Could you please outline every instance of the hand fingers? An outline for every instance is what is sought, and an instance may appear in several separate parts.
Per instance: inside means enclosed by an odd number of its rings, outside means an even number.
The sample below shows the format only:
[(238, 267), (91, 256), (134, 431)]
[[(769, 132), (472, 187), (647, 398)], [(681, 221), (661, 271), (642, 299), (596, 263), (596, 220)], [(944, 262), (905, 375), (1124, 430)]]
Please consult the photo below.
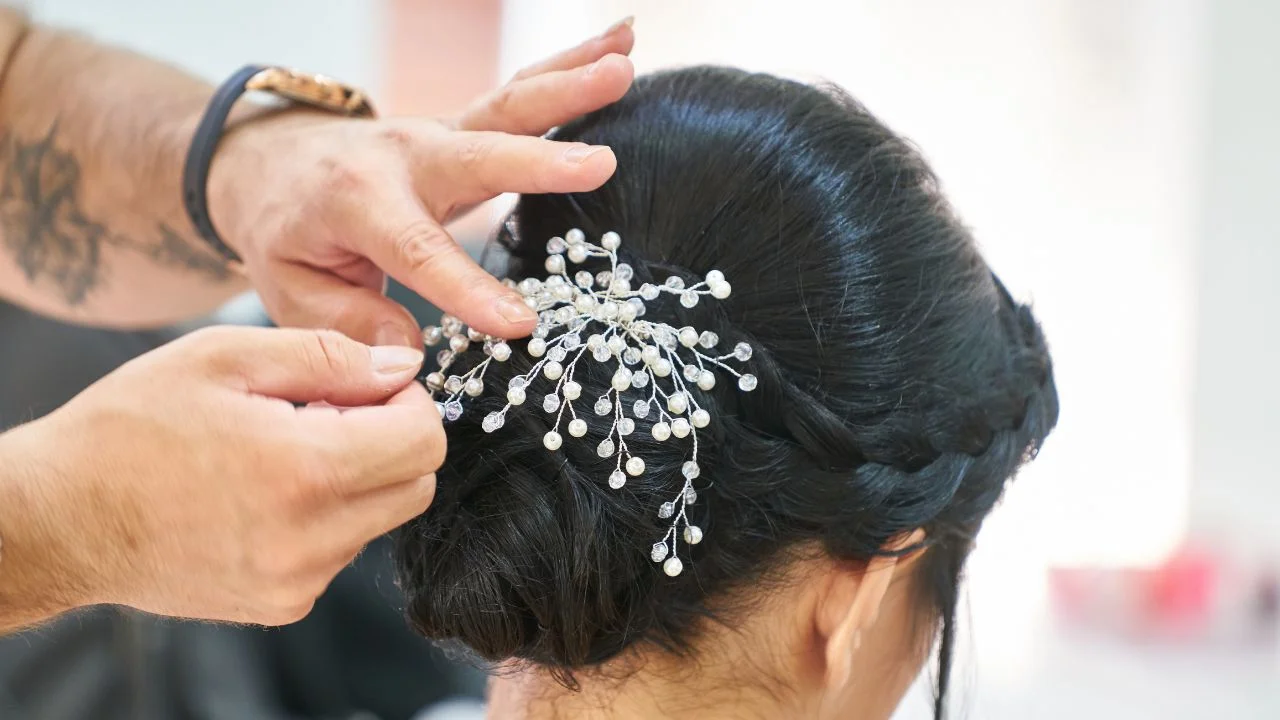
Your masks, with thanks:
[(514, 76), (513, 81), (518, 81), (548, 72), (565, 70), (589, 64), (611, 53), (627, 55), (631, 52), (635, 37), (632, 29), (633, 17), (628, 17), (615, 24), (598, 36), (523, 69)]
[(360, 548), (376, 538), (401, 526), (425, 512), (433, 501), (436, 487), (436, 475), (428, 474), (421, 477), (369, 491), (352, 498), (344, 504), (339, 512), (327, 520), (330, 524), (324, 531), (350, 549)]
[(273, 282), (268, 286), (263, 286), (262, 297), (272, 316), (282, 325), (336, 330), (356, 340), (374, 345), (394, 345), (421, 348), (420, 332), (416, 321), (406, 309), (381, 293), (382, 282), (379, 278), (375, 288), (351, 284), (325, 270), (296, 264), (281, 263), (272, 268)]
[(365, 213), (357, 226), (369, 238), (364, 247), (352, 247), (353, 251), (362, 252), (396, 279), (446, 312), (455, 315), (482, 332), (506, 338), (520, 337), (531, 333), (537, 318), (518, 293), (504, 286), (475, 262), (471, 257), (440, 225), (430, 218), (411, 189), (403, 185), (390, 185), (379, 198), (379, 206), (364, 205), (356, 211)]
[(433, 144), (433, 150), (438, 154), (428, 162), (420, 164), (419, 189), (425, 197), (449, 196), (457, 206), (478, 203), (503, 193), (569, 193), (595, 190), (606, 182), (616, 169), (616, 158), (610, 148), (579, 143), (562, 143), (540, 138), (493, 132), (452, 132), (448, 142)]
[(634, 77), (634, 69), (630, 60), (622, 55), (610, 54), (589, 65), (568, 70), (553, 70), (512, 82), (479, 100), (468, 109), (457, 123), (458, 129), (496, 131), (526, 135), (542, 135), (552, 128), (617, 101), (626, 93)]
[(222, 327), (198, 331), (189, 336), (184, 347), (195, 346), (205, 355), (211, 372), (243, 387), (247, 393), (301, 403), (321, 401), (340, 406), (360, 406), (382, 401), (398, 392), (414, 379), (421, 367), (424, 355), (417, 349), (399, 346), (369, 347), (334, 331), (273, 328)]
[(398, 484), (433, 473), (444, 460), (446, 441), (441, 419), (429, 394), (415, 381), (396, 394), (383, 405), (352, 408), (339, 412), (328, 409), (303, 408), (297, 411), (306, 431), (318, 439), (323, 446), (324, 462), (331, 471), (330, 481), (334, 484), (333, 490), (341, 497), (355, 496), (375, 489)]

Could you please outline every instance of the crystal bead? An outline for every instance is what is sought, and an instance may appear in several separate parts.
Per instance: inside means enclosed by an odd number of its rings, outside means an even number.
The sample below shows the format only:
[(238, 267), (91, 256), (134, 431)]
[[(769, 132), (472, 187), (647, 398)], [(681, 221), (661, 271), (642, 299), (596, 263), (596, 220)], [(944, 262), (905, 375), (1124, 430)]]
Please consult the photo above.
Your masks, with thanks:
[(652, 426), (651, 433), (654, 439), (661, 442), (667, 440), (671, 435), (671, 426), (664, 421), (656, 423)]
[(532, 338), (542, 339), (546, 339), (550, 332), (549, 325), (554, 321), (549, 312), (547, 318), (540, 318), (540, 324), (536, 326), (532, 334)]
[(551, 431), (544, 434), (543, 443), (546, 448), (551, 451), (556, 451), (562, 446), (562, 437), (557, 431)]
[(575, 310), (584, 315), (591, 314), (594, 310), (597, 304), (595, 298), (588, 294), (580, 294), (574, 301), (573, 305)]
[(632, 374), (631, 383), (635, 389), (642, 389), (648, 385), (650, 379), (648, 372), (641, 370)]
[(486, 433), (490, 433), (494, 432), (502, 427), (505, 421), (503, 415), (498, 412), (491, 412), (482, 420), (482, 428)]
[(548, 359), (553, 362), (560, 363), (564, 362), (567, 356), (567, 352), (563, 347), (557, 346), (550, 349), (547, 354)]
[(607, 347), (602, 345), (592, 350), (592, 357), (598, 362), (607, 362), (612, 356), (612, 355)]
[(510, 346), (504, 342), (497, 342), (492, 345), (490, 353), (493, 358), (499, 362), (506, 362), (510, 357), (512, 352)]
[(698, 333), (693, 327), (686, 326), (680, 329), (678, 336), (679, 341), (683, 346), (691, 348), (697, 344), (699, 337)]
[(445, 403), (445, 408), (444, 419), (449, 422), (453, 422), (459, 419), (463, 413), (463, 408), (460, 402), (456, 400)]
[(527, 296), (537, 293), (541, 286), (541, 282), (535, 278), (525, 278), (518, 283), (517, 288), (522, 294)]
[(690, 525), (685, 528), (683, 532), (684, 539), (688, 544), (693, 545), (699, 544), (701, 542), (703, 535), (701, 529), (696, 526)]
[(610, 231), (603, 234), (601, 238), (601, 246), (610, 251), (616, 251), (620, 245), (621, 241), (617, 232)]
[(684, 366), (682, 373), (686, 381), (693, 382), (698, 379), (700, 373), (700, 369), (697, 365), (689, 364)]
[(463, 379), (458, 376), (450, 376), (446, 381), (444, 387), (445, 391), (451, 394), (456, 394), (462, 391), (464, 383)]
[(688, 436), (692, 430), (690, 423), (684, 418), (677, 418), (671, 422), (671, 432), (678, 438), (683, 438)]
[(602, 416), (607, 415), (613, 411), (613, 402), (607, 397), (600, 397), (594, 405), (594, 410), (597, 415)]
[(710, 391), (715, 387), (716, 381), (715, 374), (708, 370), (702, 370), (698, 375), (697, 381), (696, 381), (699, 388), (704, 391)]
[(669, 519), (675, 514), (675, 505), (671, 502), (665, 502), (659, 507), (658, 516), (661, 519)]
[(635, 318), (643, 317), (646, 313), (647, 309), (643, 301), (639, 298), (632, 297), (627, 300), (627, 304), (635, 308)]
[(520, 405), (524, 403), (526, 398), (525, 390), (522, 388), (517, 388), (509, 389), (506, 396), (509, 403), (513, 405)]
[(738, 381), (739, 388), (743, 391), (749, 392), (755, 389), (757, 385), (757, 378), (752, 374), (748, 373), (741, 376)]
[(680, 304), (686, 308), (693, 308), (698, 304), (699, 298), (698, 294), (695, 291), (687, 290), (680, 293)]
[(445, 415), (445, 406), (443, 402), (435, 401), (435, 407), (438, 415), (443, 419)]
[(685, 487), (684, 494), (685, 504), (695, 504), (698, 498), (698, 495), (695, 489), (690, 485)]
[(661, 562), (668, 556), (668, 547), (665, 542), (657, 542), (659, 543), (654, 543), (651, 549), (651, 559), (655, 562)]
[(588, 427), (586, 422), (580, 418), (574, 418), (568, 425), (568, 430), (570, 435), (577, 438), (583, 437), (587, 433)]
[(605, 271), (601, 271), (595, 275), (595, 281), (596, 285), (602, 288), (607, 288), (612, 282), (613, 277), (612, 272), (607, 270)]
[(710, 415), (707, 410), (700, 408), (692, 412), (690, 419), (692, 426), (699, 429), (707, 427), (710, 422)]
[(442, 332), (446, 336), (453, 336), (463, 331), (463, 323), (457, 318), (447, 314), (442, 316), (441, 323)]
[(443, 339), (443, 333), (439, 327), (435, 326), (428, 326), (423, 328), (422, 335), (424, 345), (429, 347), (439, 344)]
[(614, 354), (621, 354), (627, 349), (627, 345), (625, 339), (619, 335), (615, 335), (610, 337), (606, 343), (606, 347)]
[[(564, 255), (549, 255), (545, 261), (544, 266), (547, 272), (553, 274), (563, 273), (566, 267)], [(573, 250), (570, 250), (569, 256), (572, 261), (574, 255)]]
[(480, 342), (486, 339), (487, 336), (474, 328), (468, 328), (466, 334), (469, 341), (474, 342)]
[(753, 352), (752, 346), (745, 342), (740, 342), (735, 345), (733, 353), (734, 358), (740, 361), (745, 362), (751, 359)]
[(443, 390), (445, 382), (445, 376), (439, 372), (433, 372), (428, 374), (425, 381), (428, 390), (432, 392), (439, 392)]
[(627, 347), (622, 354), (622, 359), (625, 364), (630, 365), (637, 365), (641, 360), (641, 352), (637, 349), (633, 347)]
[(626, 484), (627, 476), (622, 470), (615, 470), (610, 474), (608, 482), (610, 487), (615, 490), (620, 489)]
[(567, 244), (563, 238), (557, 236), (551, 238), (547, 243), (546, 250), (548, 254), (563, 254), (567, 249)]
[(721, 300), (728, 298), (731, 293), (731, 285), (727, 282), (722, 282), (711, 285), (711, 293), (714, 298)]
[(667, 278), (664, 283), (665, 287), (669, 289), (678, 291), (684, 289), (685, 285), (684, 281), (681, 277), (673, 275)]
[(522, 389), (526, 387), (528, 383), (527, 379), (523, 376), (514, 376), (508, 382), (508, 389)]
[(660, 351), (656, 346), (650, 345), (645, 345), (641, 352), (641, 359), (646, 363), (652, 363), (656, 361), (660, 358)]
[[(569, 302), (573, 297), (573, 290), (570, 286), (562, 285), (555, 287), (552, 292), (554, 299), (559, 302)], [(552, 276), (553, 278), (560, 279), (560, 276)]]
[(577, 245), (585, 242), (585, 233), (580, 229), (574, 228), (565, 233), (565, 240), (568, 245)]
[(436, 355), (437, 364), (442, 370), (447, 368), (454, 361), (455, 355), (451, 350), (442, 350)]
[(661, 292), (658, 286), (648, 283), (646, 283), (641, 285), (639, 292), (642, 299), (651, 301), (657, 299)]
[(611, 439), (605, 439), (597, 446), (597, 454), (602, 458), (612, 457), (616, 450), (615, 445)]
[(586, 289), (590, 288), (593, 282), (593, 277), (590, 272), (583, 270), (574, 274), (574, 283), (581, 288)]
[(466, 351), (470, 345), (468, 338), (462, 335), (455, 335), (449, 339), (449, 348), (455, 353), (461, 353)]
[(703, 349), (709, 349), (714, 347), (719, 343), (719, 338), (716, 333), (709, 331), (703, 331), (699, 337), (698, 343)]
[[(639, 313), (637, 307), (628, 300), (628, 301), (620, 305), (618, 320), (622, 323), (629, 323), (633, 321), (637, 318)], [(614, 290), (615, 294), (619, 294), (627, 291), (616, 288)]]
[(463, 389), (466, 394), (471, 397), (477, 397), (483, 393), (484, 389), (484, 383), (479, 377), (472, 377), (465, 382)]
[(633, 405), (633, 414), (638, 418), (643, 419), (647, 417), (650, 411), (650, 403), (646, 400), (641, 399), (635, 401)]
[(582, 342), (581, 336), (577, 332), (566, 334), (563, 338), (561, 346), (570, 351), (574, 350), (581, 346)]
[(545, 340), (541, 338), (535, 337), (529, 340), (527, 349), (530, 356), (537, 358), (543, 356), (547, 349), (547, 344)]
[(603, 335), (596, 333), (589, 335), (586, 342), (587, 348), (593, 350), (604, 345), (605, 343), (605, 339)]
[(576, 400), (581, 396), (582, 386), (576, 382), (571, 380), (564, 383), (561, 389), (563, 395), (565, 399), (571, 401)]
[(645, 467), (645, 463), (642, 458), (633, 456), (625, 463), (626, 472), (632, 476), (638, 476), (644, 473)]
[(546, 378), (553, 381), (557, 380), (563, 375), (564, 369), (560, 362), (550, 361), (543, 366), (543, 373)]
[(555, 312), (556, 316), (556, 321), (561, 324), (568, 324), (575, 318), (575, 312), (574, 308), (567, 306), (559, 307)]
[(559, 409), (561, 404), (560, 397), (555, 394), (548, 394), (544, 396), (543, 403), (543, 410), (547, 413), (554, 413)]
[(617, 422), (618, 435), (625, 436), (631, 435), (635, 429), (635, 422), (633, 419), (624, 417)]
[(657, 377), (666, 377), (670, 375), (672, 371), (672, 365), (667, 359), (662, 358), (654, 362), (651, 368), (653, 374)]
[(688, 408), (688, 398), (686, 394), (678, 392), (670, 395), (667, 399), (667, 407), (669, 412), (676, 415), (684, 413)]
[[(568, 260), (578, 265), (585, 262), (588, 256), (588, 249), (583, 245), (573, 245), (568, 248), (567, 254)], [(563, 257), (561, 256), (552, 256), (555, 257)]]
[(700, 474), (700, 467), (695, 461), (686, 461), (682, 466), (682, 475), (687, 479), (691, 480), (697, 478)]

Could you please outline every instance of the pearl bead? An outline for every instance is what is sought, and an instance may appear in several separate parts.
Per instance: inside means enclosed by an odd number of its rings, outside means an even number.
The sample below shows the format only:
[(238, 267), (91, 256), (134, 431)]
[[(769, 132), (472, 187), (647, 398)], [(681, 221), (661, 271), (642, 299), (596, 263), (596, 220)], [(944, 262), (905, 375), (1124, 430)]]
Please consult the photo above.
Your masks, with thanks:
[(584, 289), (590, 288), (593, 282), (593, 276), (588, 272), (584, 270), (582, 271), (578, 271), (574, 276), (574, 281), (577, 286)]
[(543, 368), (543, 373), (546, 378), (550, 380), (558, 380), (562, 375), (564, 371), (564, 367), (558, 362), (554, 361), (549, 361)]
[(725, 277), (721, 271), (714, 269), (707, 272), (705, 276), (705, 279), (708, 285), (714, 285), (719, 284), (725, 281)]
[(498, 342), (493, 345), (491, 351), (491, 356), (499, 362), (506, 362), (510, 357), (512, 352), (510, 346), (504, 342)]
[(432, 372), (426, 376), (426, 385), (428, 389), (433, 392), (438, 392), (442, 390), (446, 381), (445, 376), (439, 372)]
[(699, 333), (692, 327), (686, 326), (680, 329), (678, 336), (679, 342), (686, 347), (691, 348), (697, 344), (699, 337)]
[(450, 348), (453, 352), (458, 353), (464, 352), (470, 347), (470, 342), (467, 337), (460, 335), (456, 335), (450, 338), (449, 345)]
[(423, 329), (422, 333), (423, 341), (426, 346), (434, 346), (440, 343), (443, 338), (443, 334), (440, 328), (436, 326), (428, 326)]
[[(547, 272), (553, 274), (558, 274), (564, 272), (566, 266), (564, 257), (560, 255), (552, 255), (547, 257), (544, 266)], [(572, 249), (569, 254), (572, 260), (573, 254)]]
[(678, 576), (683, 571), (683, 565), (679, 558), (671, 557), (666, 560), (663, 565), (663, 569), (666, 575), (673, 577)]
[(574, 228), (566, 232), (564, 237), (567, 244), (572, 245), (577, 245), (585, 242), (585, 233), (580, 229)]
[(546, 448), (551, 451), (556, 451), (562, 446), (562, 437), (558, 432), (550, 431), (544, 435), (543, 443)]
[(526, 394), (524, 388), (515, 388), (509, 389), (506, 396), (509, 403), (513, 405), (520, 405), (524, 403), (526, 398)]
[(638, 311), (635, 305), (629, 302), (620, 305), (619, 315), (618, 319), (622, 322), (627, 323), (634, 321), (638, 316)]
[(620, 392), (628, 389), (631, 385), (632, 377), (632, 372), (624, 368), (619, 368), (614, 374), (611, 381), (611, 385), (613, 389)]
[(568, 431), (570, 435), (576, 438), (582, 437), (587, 433), (588, 427), (586, 422), (580, 418), (574, 418), (568, 425)]
[(616, 251), (620, 245), (621, 241), (618, 233), (611, 231), (604, 233), (601, 239), (601, 245), (606, 249), (612, 251)]
[(531, 356), (537, 358), (545, 354), (548, 345), (544, 339), (535, 337), (528, 341), (528, 351)]
[(672, 365), (667, 359), (661, 358), (652, 364), (652, 371), (655, 376), (660, 377), (666, 377), (670, 375), (672, 370)]
[(700, 389), (706, 391), (712, 390), (716, 383), (715, 375), (710, 371), (704, 370), (699, 373), (697, 380), (697, 384)]
[(571, 401), (576, 400), (581, 396), (582, 386), (575, 381), (570, 380), (565, 383), (562, 388), (562, 393), (565, 398), (566, 399)]
[(707, 427), (710, 421), (710, 415), (705, 409), (699, 408), (693, 412), (690, 419), (693, 427), (701, 429)]
[(677, 393), (671, 395), (668, 399), (667, 403), (668, 411), (677, 415), (684, 413), (688, 407), (688, 397), (683, 393)]
[(484, 389), (484, 382), (478, 378), (474, 377), (467, 380), (464, 386), (464, 390), (467, 395), (471, 397), (476, 397), (482, 394)]
[(660, 358), (660, 351), (656, 346), (650, 345), (646, 345), (641, 352), (641, 360), (648, 364), (655, 362)]
[(639, 457), (631, 457), (626, 463), (626, 472), (632, 476), (638, 476), (644, 473), (645, 468), (645, 464), (643, 459)]
[(614, 354), (622, 354), (627, 348), (626, 342), (620, 335), (614, 335), (607, 340), (606, 347)]
[(651, 433), (654, 439), (658, 441), (666, 441), (671, 435), (671, 426), (664, 421), (653, 425), (651, 429)]
[(722, 300), (728, 298), (731, 293), (731, 285), (727, 282), (721, 282), (711, 286), (711, 293), (714, 298)]
[(690, 525), (685, 528), (683, 534), (685, 540), (688, 544), (693, 545), (700, 543), (703, 537), (703, 534), (700, 528), (696, 526)]
[(580, 314), (591, 314), (597, 304), (595, 299), (591, 295), (581, 294), (574, 301), (574, 307)]
[(593, 350), (604, 345), (605, 341), (603, 335), (597, 334), (592, 334), (587, 338), (586, 345), (588, 349)]
[(610, 474), (608, 482), (610, 487), (615, 490), (620, 489), (626, 484), (627, 477), (625, 473), (619, 470), (615, 470)]
[(604, 458), (612, 457), (615, 453), (616, 447), (611, 439), (605, 439), (597, 446), (597, 453), (599, 457)]
[(678, 438), (683, 438), (688, 436), (691, 431), (691, 424), (684, 418), (676, 418), (671, 425), (671, 432)]
[[(574, 263), (579, 264), (585, 262), (588, 256), (588, 252), (585, 246), (581, 245), (574, 245), (569, 247), (567, 254), (569, 260)], [(555, 258), (560, 258), (563, 264), (563, 256), (551, 256)]]
[(559, 254), (564, 252), (567, 248), (567, 244), (563, 238), (556, 236), (548, 240), (546, 250), (548, 254)]

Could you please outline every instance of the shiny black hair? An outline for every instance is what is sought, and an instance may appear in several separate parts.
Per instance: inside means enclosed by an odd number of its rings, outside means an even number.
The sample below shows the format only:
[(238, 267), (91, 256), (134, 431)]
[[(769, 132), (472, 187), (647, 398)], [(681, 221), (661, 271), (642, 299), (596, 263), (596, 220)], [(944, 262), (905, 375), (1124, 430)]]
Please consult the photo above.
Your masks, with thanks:
[[(1045, 339), (1029, 308), (1010, 298), (949, 206), (921, 154), (843, 92), (732, 69), (699, 66), (642, 77), (621, 101), (556, 130), (554, 138), (611, 146), (619, 159), (616, 176), (594, 193), (523, 196), (498, 241), (509, 251), (511, 278), (544, 277), (545, 241), (576, 226), (593, 238), (613, 229), (622, 236), (621, 258), (635, 267), (637, 282), (662, 280), (672, 273), (693, 281), (718, 268), (734, 286), (731, 298), (687, 309), (672, 301), (649, 303), (651, 316), (716, 332), (723, 348), (747, 340), (757, 351), (748, 365), (760, 381), (755, 393), (742, 393), (729, 381), (704, 394), (714, 422), (700, 434), (701, 498), (693, 510), (706, 539), (684, 552), (685, 572), (671, 579), (648, 556), (648, 547), (667, 530), (653, 510), (680, 486), (685, 444), (653, 442), (644, 422), (627, 444), (647, 461), (648, 472), (615, 491), (605, 482), (614, 461), (595, 456), (607, 424), (551, 454), (540, 443), (553, 418), (532, 406), (510, 412), (505, 427), (491, 435), (481, 431), (481, 418), (504, 403), (501, 391), (487, 391), (448, 430), (450, 446), (433, 508), (398, 532), (398, 560), (411, 623), (427, 637), (461, 641), (487, 660), (523, 659), (563, 674), (600, 664), (643, 642), (676, 653), (688, 651), (702, 621), (732, 612), (734, 598), (747, 598), (799, 549), (816, 548), (836, 559), (862, 563), (917, 527), (928, 533), (916, 580), (924, 616), (939, 627), (936, 713), (942, 717), (953, 648), (958, 583), (975, 535), (1009, 479), (1035, 453), (1057, 420), (1058, 403)], [(611, 374), (602, 364), (586, 363), (574, 374), (589, 399), (605, 393)], [(520, 341), (514, 358), (489, 375), (492, 388), (531, 365)]]

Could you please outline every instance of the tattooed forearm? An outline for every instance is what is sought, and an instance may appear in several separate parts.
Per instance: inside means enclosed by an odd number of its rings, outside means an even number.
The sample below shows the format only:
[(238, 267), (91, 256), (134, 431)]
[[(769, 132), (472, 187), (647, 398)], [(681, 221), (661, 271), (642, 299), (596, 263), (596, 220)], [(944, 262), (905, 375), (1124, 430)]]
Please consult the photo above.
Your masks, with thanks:
[(112, 248), (139, 253), (162, 266), (194, 272), (212, 281), (226, 281), (232, 276), (224, 264), (204, 248), (190, 241), (166, 224), (158, 223), (154, 237), (145, 240), (112, 233), (107, 226), (84, 215), (78, 195), (82, 189), (81, 165), (74, 155), (56, 146), (57, 128), (56, 121), (42, 138), (24, 139), (9, 131), (0, 132), (0, 229), (3, 233), (3, 245), (30, 283), (48, 283), (70, 307), (80, 305), (106, 278), (107, 250)]

